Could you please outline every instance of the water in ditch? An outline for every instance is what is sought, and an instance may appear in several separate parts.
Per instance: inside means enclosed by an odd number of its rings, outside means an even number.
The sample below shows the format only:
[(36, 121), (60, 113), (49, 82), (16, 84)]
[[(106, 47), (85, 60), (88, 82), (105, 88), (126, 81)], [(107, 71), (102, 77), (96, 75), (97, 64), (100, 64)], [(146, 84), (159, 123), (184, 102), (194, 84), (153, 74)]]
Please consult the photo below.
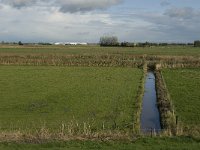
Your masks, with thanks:
[(145, 83), (145, 89), (143, 99), (142, 109), (141, 118), (141, 130), (143, 133), (150, 132), (152, 129), (156, 131), (157, 132), (159, 132), (161, 128), (160, 121), (160, 117), (157, 105), (157, 100), (155, 84), (155, 77), (153, 72), (151, 71), (150, 70), (147, 74), (146, 80)]

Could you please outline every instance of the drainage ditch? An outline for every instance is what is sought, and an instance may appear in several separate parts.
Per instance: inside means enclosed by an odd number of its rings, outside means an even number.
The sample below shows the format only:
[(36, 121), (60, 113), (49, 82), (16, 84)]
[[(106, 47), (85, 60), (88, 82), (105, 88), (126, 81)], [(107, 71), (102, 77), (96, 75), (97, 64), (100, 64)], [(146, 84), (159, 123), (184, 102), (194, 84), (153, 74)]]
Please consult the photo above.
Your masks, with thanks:
[(159, 111), (157, 105), (156, 87), (155, 86), (155, 76), (153, 71), (148, 71), (147, 74), (145, 84), (145, 89), (143, 99), (142, 109), (141, 116), (141, 132), (144, 133), (152, 132), (152, 130), (156, 132), (158, 132), (161, 130), (160, 117)]

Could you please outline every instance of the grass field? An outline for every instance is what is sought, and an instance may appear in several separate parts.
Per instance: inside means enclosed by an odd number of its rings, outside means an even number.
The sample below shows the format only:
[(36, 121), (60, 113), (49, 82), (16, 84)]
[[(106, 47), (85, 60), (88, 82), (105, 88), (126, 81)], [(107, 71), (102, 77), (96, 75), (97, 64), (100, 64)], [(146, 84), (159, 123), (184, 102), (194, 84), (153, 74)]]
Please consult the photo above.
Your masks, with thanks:
[(164, 69), (163, 72), (164, 78), (171, 97), (172, 101), (175, 106), (176, 115), (178, 115), (179, 119), (186, 125), (194, 125), (198, 127), (200, 126), (200, 91), (199, 93), (200, 87), (200, 68), (195, 68), (197, 69)]
[[(175, 108), (175, 113), (179, 118), (179, 122), (190, 128), (194, 127), (200, 131), (200, 113), (199, 109), (200, 105), (200, 96), (199, 92), (200, 78), (200, 61), (200, 48), (179, 46), (159, 47), (133, 48), (88, 46), (16, 46), (0, 45), (0, 138), (0, 142), (7, 141), (15, 142), (21, 139), (22, 143), (17, 144), (13, 143), (0, 143), (0, 149), (105, 149), (199, 149), (200, 145), (198, 140), (184, 137), (168, 138), (147, 138), (139, 139), (134, 142), (128, 142), (131, 137), (132, 140), (137, 137), (130, 132), (139, 129), (138, 125), (140, 116), (140, 105), (139, 96), (141, 98), (143, 70), (137, 68), (141, 68), (145, 63), (153, 65), (156, 63), (161, 64), (165, 67), (196, 67), (196, 69), (163, 69), (163, 74), (171, 97)], [(99, 139), (111, 136), (117, 139), (124, 139), (118, 142), (72, 141), (75, 139), (65, 136), (60, 136), (61, 130), (64, 124), (69, 125), (64, 129), (68, 130), (74, 127), (74, 131), (89, 129), (100, 134), (94, 134), (101, 137)], [(89, 134), (80, 132), (82, 135), (77, 134), (75, 140), (80, 138), (93, 139), (97, 138)], [(50, 143), (42, 144), (26, 144), (27, 138), (30, 143), (46, 141)], [(50, 142), (56, 138), (65, 140), (62, 142)], [(69, 142), (63, 142), (68, 139), (73, 140)], [(40, 130), (44, 125), (46, 130)], [(122, 131), (128, 131), (129, 135)], [(43, 134), (47, 136), (42, 137)], [(133, 130), (133, 124), (135, 129)]]
[(19, 55), (24, 54), (65, 54), (84, 55), (93, 55), (118, 54), (131, 55), (129, 54), (136, 55), (157, 55), (186, 56), (200, 56), (200, 48), (195, 48), (191, 46), (174, 46), (154, 47), (139, 48), (137, 47), (132, 48), (126, 47), (127, 48), (119, 47), (102, 47), (93, 45), (87, 46), (33, 46), (29, 45), (21, 46), (16, 46), (0, 45), (0, 54), (6, 54), (4, 53), (11, 54)]
[(28, 129), (33, 129), (41, 126), (45, 123), (47, 127), (54, 129), (58, 127), (62, 123), (69, 122), (72, 120), (78, 121), (79, 123), (88, 122), (95, 129), (101, 128), (103, 123), (107, 129), (117, 128), (124, 129), (133, 123), (134, 106), (135, 104), (137, 91), (140, 84), (140, 79), (142, 75), (142, 70), (130, 68), (118, 68), (70, 67), (44, 67), (36, 66), (38, 67), (24, 66), (0, 66), (0, 89), (1, 93), (0, 100), (1, 98), (0, 113), (0, 127), (4, 130), (8, 130), (13, 128)]
[(110, 141), (106, 142), (84, 141), (80, 141), (60, 142), (54, 142), (43, 144), (27, 144), (23, 143), (19, 144), (11, 143), (0, 143), (0, 149), (5, 150), (33, 150), (37, 149), (38, 150), (50, 149), (55, 150), (55, 149), (64, 150), (74, 150), (81, 149), (79, 150), (98, 149), (104, 149), (108, 150), (112, 149), (119, 150), (199, 150), (200, 146), (200, 141), (198, 140), (187, 138), (182, 138), (176, 137), (178, 138), (145, 138), (139, 139), (133, 142), (119, 141), (112, 142)]

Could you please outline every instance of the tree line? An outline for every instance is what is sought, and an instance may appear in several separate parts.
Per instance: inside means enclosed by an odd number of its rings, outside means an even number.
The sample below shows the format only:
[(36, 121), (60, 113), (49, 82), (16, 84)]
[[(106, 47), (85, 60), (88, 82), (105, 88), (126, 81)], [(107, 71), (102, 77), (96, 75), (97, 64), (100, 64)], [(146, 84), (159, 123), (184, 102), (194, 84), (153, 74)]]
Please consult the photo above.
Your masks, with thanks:
[(100, 41), (99, 42), (100, 46), (112, 46), (129, 47), (144, 47), (161, 46), (189, 46), (200, 47), (200, 41), (194, 41), (194, 43), (169, 43), (165, 42), (161, 43), (147, 42), (138, 42), (140, 43), (129, 42), (123, 41), (125, 42), (119, 42), (118, 38), (115, 36), (102, 36), (104, 37), (100, 37)]
[[(129, 47), (144, 47), (161, 46), (189, 46), (200, 47), (200, 40), (193, 41), (195, 42), (193, 43), (170, 43), (164, 42), (160, 43), (150, 42), (140, 42), (136, 43), (132, 42), (128, 42), (124, 41), (125, 42), (119, 42), (118, 37), (116, 36), (103, 36), (99, 38), (101, 39), (100, 40), (99, 42), (100, 46), (112, 46)], [(53, 44), (44, 42), (34, 43), (22, 43), (21, 41), (17, 42), (6, 42), (2, 41), (1, 43), (0, 41), (0, 44), (4, 44), (4, 45), (8, 44), (21, 45), (27, 45), (31, 44), (44, 45), (51, 45)]]

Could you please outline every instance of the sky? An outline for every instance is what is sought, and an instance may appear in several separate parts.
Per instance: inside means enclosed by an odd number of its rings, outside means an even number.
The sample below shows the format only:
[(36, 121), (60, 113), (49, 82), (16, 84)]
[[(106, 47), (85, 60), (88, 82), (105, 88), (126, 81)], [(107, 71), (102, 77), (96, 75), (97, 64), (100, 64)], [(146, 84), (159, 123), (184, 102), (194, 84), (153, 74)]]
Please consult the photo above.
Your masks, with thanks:
[(152, 42), (192, 42), (195, 40), (200, 40), (200, 0), (0, 0), (0, 41), (15, 42), (19, 41), (26, 42), (86, 42), (93, 43), (99, 42), (99, 38), (102, 36), (117, 36), (122, 43), (122, 41), (135, 42), (143, 42), (147, 41)]

